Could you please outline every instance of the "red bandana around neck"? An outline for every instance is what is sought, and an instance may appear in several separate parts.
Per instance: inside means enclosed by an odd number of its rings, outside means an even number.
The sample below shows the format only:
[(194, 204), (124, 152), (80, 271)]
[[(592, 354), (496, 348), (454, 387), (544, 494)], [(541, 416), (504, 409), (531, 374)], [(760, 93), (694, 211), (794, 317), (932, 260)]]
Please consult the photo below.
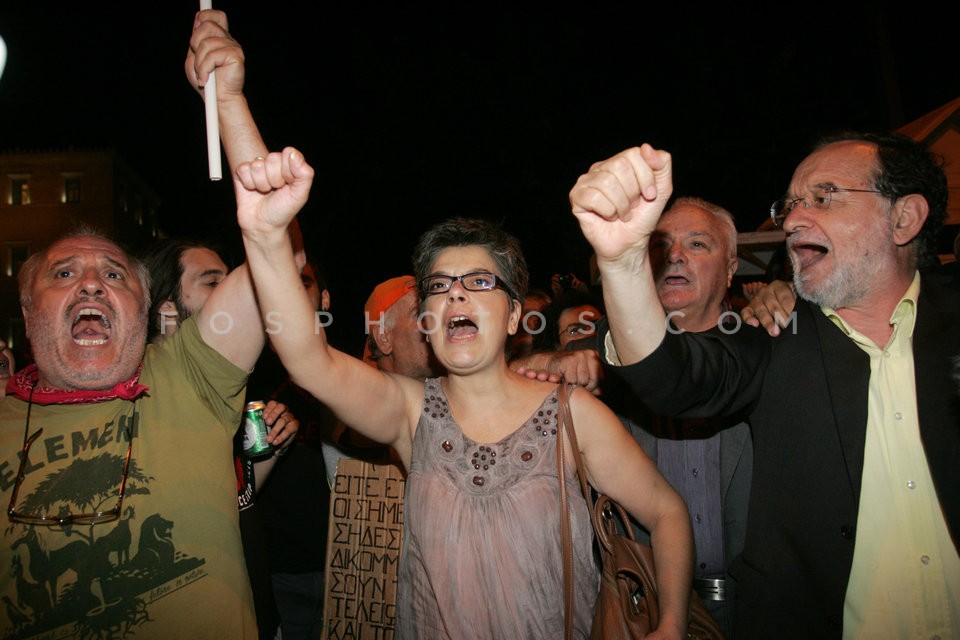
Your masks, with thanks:
[(115, 385), (112, 389), (102, 390), (64, 390), (39, 386), (39, 371), (35, 364), (28, 365), (8, 380), (6, 393), (22, 400), (40, 405), (61, 404), (89, 404), (103, 402), (115, 399), (134, 400), (150, 388), (138, 383), (142, 367), (142, 362), (132, 377)]

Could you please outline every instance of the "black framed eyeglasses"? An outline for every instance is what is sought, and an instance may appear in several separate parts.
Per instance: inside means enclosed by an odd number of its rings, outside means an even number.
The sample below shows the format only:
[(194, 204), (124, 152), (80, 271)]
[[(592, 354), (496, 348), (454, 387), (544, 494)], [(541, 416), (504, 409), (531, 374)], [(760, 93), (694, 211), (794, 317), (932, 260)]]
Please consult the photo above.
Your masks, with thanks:
[(16, 510), (16, 505), (20, 490), (25, 477), (25, 472), (29, 451), (32, 445), (39, 437), (43, 431), (42, 427), (28, 437), (32, 396), (31, 391), (31, 403), (28, 407), (23, 444), (20, 463), (14, 486), (12, 490), (7, 513), (10, 522), (32, 525), (46, 526), (89, 525), (99, 524), (114, 521), (120, 517), (132, 453), (133, 438), (132, 419), (131, 426), (127, 429), (128, 445), (124, 461), (120, 483), (117, 495), (117, 503), (112, 509), (83, 514), (62, 513), (55, 515), (42, 515), (21, 513)]
[(445, 293), (450, 290), (454, 282), (460, 282), (464, 289), (471, 291), (491, 291), (497, 289), (503, 289), (511, 299), (517, 299), (517, 297), (503, 279), (493, 273), (485, 272), (473, 272), (457, 276), (438, 274), (429, 275), (419, 282), (419, 288), (423, 297)]
[(882, 194), (880, 190), (847, 188), (831, 185), (824, 185), (812, 188), (809, 200), (804, 198), (789, 198), (785, 197), (777, 200), (770, 206), (770, 216), (775, 226), (781, 227), (785, 219), (797, 206), (802, 204), (805, 209), (812, 207), (823, 212), (829, 208), (833, 194), (838, 192), (871, 193)]

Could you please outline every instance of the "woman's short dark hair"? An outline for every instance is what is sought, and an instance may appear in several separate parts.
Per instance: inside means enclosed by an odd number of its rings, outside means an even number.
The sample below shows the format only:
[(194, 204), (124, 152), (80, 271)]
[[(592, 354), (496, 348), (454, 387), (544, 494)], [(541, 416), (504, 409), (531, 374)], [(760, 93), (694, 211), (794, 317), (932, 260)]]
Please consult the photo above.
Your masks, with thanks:
[(529, 286), (529, 276), (526, 261), (517, 238), (504, 230), (500, 225), (486, 220), (457, 217), (439, 223), (428, 230), (421, 236), (413, 254), (413, 270), (418, 283), (430, 273), (430, 269), (441, 252), (452, 247), (479, 246), (488, 251), (496, 262), (499, 273), (494, 274), (503, 279), (517, 302), (521, 304)]

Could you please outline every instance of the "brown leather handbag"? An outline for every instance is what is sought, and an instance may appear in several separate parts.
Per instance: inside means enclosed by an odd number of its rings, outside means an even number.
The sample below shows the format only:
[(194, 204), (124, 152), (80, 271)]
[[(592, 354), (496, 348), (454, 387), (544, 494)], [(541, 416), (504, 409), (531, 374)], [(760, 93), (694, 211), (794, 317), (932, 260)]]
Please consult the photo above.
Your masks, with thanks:
[[(565, 640), (572, 640), (573, 613), (573, 562), (568, 500), (564, 479), (563, 432), (567, 433), (576, 461), (578, 479), (584, 496), (591, 509), (591, 517), (602, 564), (600, 590), (595, 609), (590, 638), (594, 640), (636, 640), (644, 638), (659, 625), (659, 612), (655, 569), (652, 549), (636, 540), (624, 509), (606, 495), (598, 494), (595, 500), (587, 481), (569, 407), (569, 388), (564, 382), (558, 388), (560, 421), (557, 448), (562, 516), (561, 524), (564, 562)], [(688, 640), (724, 640), (722, 630), (704, 606), (697, 593), (691, 589), (690, 608), (687, 636)]]

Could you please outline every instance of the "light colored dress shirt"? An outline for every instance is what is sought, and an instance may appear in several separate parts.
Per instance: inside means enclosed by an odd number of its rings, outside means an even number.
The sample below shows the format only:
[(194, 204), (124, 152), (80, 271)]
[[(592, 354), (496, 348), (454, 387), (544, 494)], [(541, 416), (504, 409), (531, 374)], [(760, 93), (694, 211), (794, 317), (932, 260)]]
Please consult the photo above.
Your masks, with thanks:
[(918, 273), (890, 317), (893, 333), (883, 349), (852, 328), (829, 307), (822, 311), (870, 356), (871, 370), (868, 395), (868, 412), (861, 491), (856, 532), (854, 557), (844, 605), (843, 639), (847, 640), (884, 638), (944, 640), (960, 638), (960, 558), (952, 542), (936, 494), (920, 436), (912, 343), (920, 283)]

